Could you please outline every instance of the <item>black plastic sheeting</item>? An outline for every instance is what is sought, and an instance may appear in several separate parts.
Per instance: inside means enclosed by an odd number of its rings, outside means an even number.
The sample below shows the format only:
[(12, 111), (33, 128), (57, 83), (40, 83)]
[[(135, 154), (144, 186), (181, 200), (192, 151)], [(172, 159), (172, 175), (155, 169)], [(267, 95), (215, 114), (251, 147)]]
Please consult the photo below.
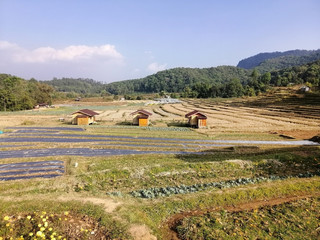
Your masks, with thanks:
[(29, 162), (25, 162), (6, 164), (0, 164), (0, 181), (4, 181), (24, 179), (41, 178), (51, 178), (61, 176), (64, 172), (64, 161), (47, 161)]

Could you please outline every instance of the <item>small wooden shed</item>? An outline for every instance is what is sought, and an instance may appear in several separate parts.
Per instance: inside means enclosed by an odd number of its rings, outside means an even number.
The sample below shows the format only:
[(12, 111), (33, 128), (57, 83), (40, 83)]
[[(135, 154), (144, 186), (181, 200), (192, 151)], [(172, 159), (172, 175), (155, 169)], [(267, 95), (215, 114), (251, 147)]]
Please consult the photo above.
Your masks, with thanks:
[(193, 110), (195, 111), (190, 112), (185, 115), (186, 118), (188, 118), (188, 122), (191, 127), (202, 128), (206, 127), (207, 125), (207, 121), (206, 123), (207, 117), (206, 115), (202, 113), (197, 110)]
[(133, 125), (137, 125), (142, 126), (144, 127), (149, 125), (149, 117), (153, 114), (145, 110), (141, 109), (142, 110), (138, 110), (130, 114), (131, 115), (133, 115)]
[(72, 124), (79, 125), (89, 125), (95, 122), (95, 116), (100, 114), (88, 109), (83, 109), (76, 112), (72, 113)]

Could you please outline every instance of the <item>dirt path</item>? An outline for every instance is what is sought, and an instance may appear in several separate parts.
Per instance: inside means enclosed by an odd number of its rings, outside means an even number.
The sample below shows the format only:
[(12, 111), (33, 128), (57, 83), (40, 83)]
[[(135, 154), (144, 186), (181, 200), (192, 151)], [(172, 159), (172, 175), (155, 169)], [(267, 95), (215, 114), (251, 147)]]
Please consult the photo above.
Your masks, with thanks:
[(164, 223), (162, 228), (165, 235), (165, 239), (170, 240), (179, 240), (176, 230), (177, 225), (185, 218), (194, 216), (198, 216), (203, 215), (209, 212), (219, 211), (219, 210), (223, 209), (229, 212), (239, 212), (247, 210), (251, 210), (263, 207), (269, 206), (273, 206), (294, 201), (311, 197), (319, 196), (319, 193), (313, 195), (308, 194), (297, 196), (289, 196), (277, 198), (266, 200), (258, 200), (246, 203), (244, 203), (234, 206), (218, 207), (202, 210), (197, 210), (179, 213), (174, 215)]

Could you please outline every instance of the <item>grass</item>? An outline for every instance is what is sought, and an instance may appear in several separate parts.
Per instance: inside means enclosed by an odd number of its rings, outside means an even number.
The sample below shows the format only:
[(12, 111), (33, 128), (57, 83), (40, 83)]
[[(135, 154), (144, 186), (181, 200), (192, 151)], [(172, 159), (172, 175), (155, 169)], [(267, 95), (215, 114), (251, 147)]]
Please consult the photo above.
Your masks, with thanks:
[(285, 238), (296, 239), (317, 239), (319, 236), (319, 224), (318, 215), (320, 211), (320, 198), (308, 198), (301, 200), (283, 204), (276, 206), (270, 206), (252, 210), (236, 212), (224, 211), (225, 210), (208, 213), (203, 216), (192, 217), (183, 219), (177, 230), (180, 239), (188, 239), (190, 240), (197, 239), (254, 239), (258, 236), (264, 239), (281, 239)]
[(258, 186), (234, 189), (228, 189), (217, 192), (203, 192), (196, 194), (188, 194), (183, 197), (171, 197), (168, 199), (156, 200), (148, 203), (147, 205), (144, 200), (140, 202), (140, 206), (131, 207), (129, 211), (123, 212), (123, 216), (134, 222), (143, 222), (148, 224), (161, 239), (166, 239), (167, 232), (165, 222), (177, 213), (186, 212), (197, 210), (199, 211), (209, 209), (222, 209), (228, 206), (230, 206), (257, 200), (266, 200), (278, 197), (288, 197), (293, 195), (306, 194), (320, 194), (320, 185), (319, 176), (311, 179), (305, 180), (298, 179), (294, 180), (293, 179), (260, 184)]

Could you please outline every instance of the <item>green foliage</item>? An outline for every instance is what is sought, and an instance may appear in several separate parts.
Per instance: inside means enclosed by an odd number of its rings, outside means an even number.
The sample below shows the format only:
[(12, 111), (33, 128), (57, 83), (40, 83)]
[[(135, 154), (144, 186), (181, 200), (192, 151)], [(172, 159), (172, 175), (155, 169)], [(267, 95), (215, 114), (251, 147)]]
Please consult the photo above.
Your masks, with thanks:
[(263, 208), (246, 211), (232, 212), (222, 210), (208, 213), (203, 216), (198, 216), (186, 218), (182, 220), (181, 224), (176, 228), (180, 239), (268, 239), (317, 239), (319, 236), (317, 231), (318, 225), (318, 217), (320, 209), (320, 198), (313, 199), (305, 199), (294, 202), (286, 203), (276, 206), (268, 206)]
[[(256, 184), (261, 182), (270, 181), (280, 180), (292, 177), (290, 176), (276, 176), (272, 175), (268, 177), (245, 178), (241, 178), (233, 180), (224, 181), (218, 182), (213, 182), (201, 184), (196, 184), (189, 186), (182, 185), (178, 186), (173, 186), (156, 188), (152, 188), (133, 191), (131, 193), (132, 196), (138, 198), (147, 198), (147, 199), (160, 197), (164, 197), (177, 194), (185, 194), (189, 193), (196, 192), (210, 188), (216, 188), (220, 189), (241, 186), (251, 184)], [(317, 172), (314, 174), (308, 172), (304, 173), (300, 173), (297, 177), (302, 178), (307, 178), (316, 176), (320, 176), (320, 172)]]
[(265, 72), (277, 70), (286, 68), (294, 66), (301, 65), (311, 62), (316, 61), (320, 59), (320, 49), (315, 51), (299, 50), (294, 50), (283, 52), (260, 53), (251, 57), (242, 60), (238, 63), (237, 67), (247, 69), (251, 69), (258, 68), (260, 72)]
[(32, 79), (28, 81), (17, 77), (5, 74), (0, 74), (0, 111), (11, 111), (24, 110), (33, 108), (36, 104), (44, 103), (50, 105), (52, 101), (53, 88), (46, 84), (37, 82), (36, 80)]
[[(129, 94), (134, 92), (149, 93), (156, 93), (165, 92), (170, 93), (185, 92), (186, 96), (198, 97), (208, 96), (208, 89), (213, 85), (223, 85), (224, 83), (236, 78), (240, 80), (240, 82), (245, 82), (248, 80), (250, 72), (249, 71), (231, 66), (221, 66), (219, 67), (205, 68), (201, 69), (197, 68), (176, 68), (159, 72), (144, 78), (111, 83), (106, 85), (106, 90), (113, 94)], [(201, 93), (203, 89), (206, 93)]]
[(68, 97), (72, 98), (76, 97), (80, 95), (84, 97), (95, 96), (104, 96), (109, 94), (103, 89), (103, 83), (95, 81), (91, 79), (86, 79), (80, 78), (76, 79), (72, 78), (64, 78), (60, 79), (54, 78), (53, 80), (47, 81), (42, 81), (42, 83), (45, 83), (53, 87), (58, 91), (61, 92), (70, 93)]
[(315, 87), (320, 86), (320, 60), (318, 61), (299, 66), (297, 66), (271, 73), (271, 75), (270, 84), (276, 86), (287, 86), (289, 83), (298, 84), (304, 83)]

